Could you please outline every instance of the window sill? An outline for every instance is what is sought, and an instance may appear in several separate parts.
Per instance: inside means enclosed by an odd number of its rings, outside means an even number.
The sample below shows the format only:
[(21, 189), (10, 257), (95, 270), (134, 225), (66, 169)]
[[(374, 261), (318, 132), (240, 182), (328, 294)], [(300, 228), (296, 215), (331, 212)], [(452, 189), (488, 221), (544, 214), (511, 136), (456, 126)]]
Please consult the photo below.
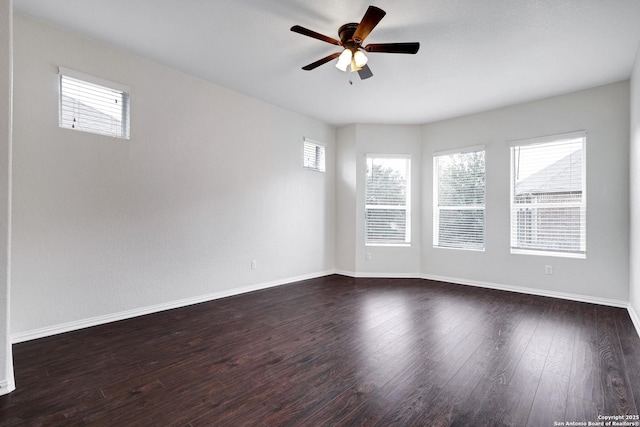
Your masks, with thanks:
[(548, 251), (544, 251), (520, 249), (511, 248), (511, 254), (516, 255), (528, 255), (541, 256), (554, 257), (565, 258), (582, 259), (586, 259), (586, 253), (569, 253)]
[(411, 247), (411, 243), (365, 243), (366, 248), (367, 247)]
[(434, 245), (433, 247), (434, 249), (453, 250), (463, 251), (480, 252), (485, 252), (485, 248), (478, 249), (474, 248), (462, 248), (456, 247), (438, 246)]

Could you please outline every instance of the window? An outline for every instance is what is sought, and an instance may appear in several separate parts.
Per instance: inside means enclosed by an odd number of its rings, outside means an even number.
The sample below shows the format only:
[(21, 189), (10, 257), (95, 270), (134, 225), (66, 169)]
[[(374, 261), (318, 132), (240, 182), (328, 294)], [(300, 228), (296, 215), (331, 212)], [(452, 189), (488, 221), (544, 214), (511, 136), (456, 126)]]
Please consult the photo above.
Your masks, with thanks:
[(586, 197), (585, 150), (586, 134), (582, 132), (567, 134), (513, 143), (511, 149), (511, 252), (586, 258)]
[(303, 167), (306, 168), (321, 172), (325, 172), (325, 147), (324, 145), (306, 138), (305, 137), (303, 144)]
[(410, 158), (406, 156), (394, 156), (390, 155), (380, 156), (368, 155), (366, 160), (367, 164), (365, 191), (365, 200), (366, 244), (377, 245), (409, 245), (411, 233), (410, 224)]
[(475, 147), (459, 152), (436, 153), (433, 158), (434, 168), (434, 221), (433, 246), (438, 247), (477, 250), (484, 250), (485, 244), (485, 154), (484, 147)]
[(71, 70), (60, 67), (60, 90), (59, 127), (105, 135), (129, 140), (129, 89), (121, 85), (90, 76)]

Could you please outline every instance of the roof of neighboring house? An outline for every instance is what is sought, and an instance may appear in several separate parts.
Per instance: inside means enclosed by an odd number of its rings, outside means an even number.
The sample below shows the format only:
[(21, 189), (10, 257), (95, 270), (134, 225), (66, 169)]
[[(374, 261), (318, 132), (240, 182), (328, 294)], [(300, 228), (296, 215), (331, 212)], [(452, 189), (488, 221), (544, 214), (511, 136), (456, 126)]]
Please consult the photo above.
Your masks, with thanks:
[[(69, 124), (73, 123), (75, 118), (81, 118), (75, 125), (76, 129), (81, 130), (87, 130), (89, 127), (93, 132), (108, 135), (113, 135), (115, 126), (122, 127), (122, 121), (100, 111), (74, 98), (62, 94), (62, 104), (70, 107), (62, 110), (62, 123)], [(86, 125), (90, 122), (90, 126)]]
[(522, 180), (516, 184), (515, 194), (528, 194), (553, 193), (582, 191), (582, 170), (581, 166), (582, 160), (582, 150), (577, 150), (572, 153), (559, 160), (547, 167), (537, 172)]

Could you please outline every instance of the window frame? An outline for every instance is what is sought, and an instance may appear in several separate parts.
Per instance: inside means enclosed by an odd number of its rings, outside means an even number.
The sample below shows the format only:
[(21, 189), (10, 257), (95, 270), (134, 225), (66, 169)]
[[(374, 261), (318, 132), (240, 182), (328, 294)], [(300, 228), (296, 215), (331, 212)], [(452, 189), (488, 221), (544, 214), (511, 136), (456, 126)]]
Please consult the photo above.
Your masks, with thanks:
[[(59, 110), (58, 115), (58, 123), (60, 128), (83, 132), (110, 137), (118, 139), (131, 140), (131, 132), (130, 128), (131, 122), (131, 88), (125, 85), (64, 67), (58, 66), (58, 88), (59, 92), (58, 97)], [(63, 87), (63, 81), (65, 77), (91, 85), (100, 87), (121, 94), (122, 98), (120, 110), (121, 114), (121, 119), (120, 132), (107, 132), (86, 126), (77, 127), (66, 125), (63, 119), (63, 112), (65, 109), (63, 99), (64, 92)]]
[[(412, 170), (411, 168), (412, 158), (411, 154), (391, 154), (365, 153), (365, 167), (364, 206), (364, 234), (365, 246), (374, 247), (374, 246), (385, 247), (410, 247), (412, 239), (411, 214), (411, 178)], [(383, 160), (387, 159), (394, 160), (405, 160), (406, 164), (405, 190), (405, 205), (392, 205), (390, 209), (405, 210), (405, 232), (404, 241), (401, 242), (397, 241), (368, 240), (368, 225), (367, 214), (368, 210), (382, 210), (390, 208), (390, 206), (384, 205), (368, 205), (366, 200), (367, 194), (367, 176), (368, 164), (370, 159), (372, 160), (379, 159)], [(396, 206), (403, 206), (401, 209)]]
[[(433, 176), (433, 231), (432, 242), (433, 248), (484, 252), (486, 248), (486, 148), (483, 144), (451, 150), (435, 152), (432, 154)], [(439, 201), (439, 189), (440, 179), (438, 163), (439, 158), (472, 153), (484, 152), (485, 161), (484, 168), (485, 185), (484, 186), (484, 205), (449, 205), (441, 207)], [(446, 246), (439, 244), (440, 220), (440, 210), (483, 210), (482, 239), (482, 247)]]
[[(326, 144), (312, 139), (305, 137), (303, 139), (303, 167), (304, 169), (322, 173), (326, 173)], [(311, 146), (314, 147), (314, 155), (312, 159), (313, 165), (308, 164), (307, 159), (307, 146)], [(322, 164), (319, 162), (322, 161)]]
[[(576, 131), (509, 142), (510, 168), (510, 186), (509, 190), (510, 198), (510, 253), (517, 255), (527, 255), (544, 256), (565, 258), (586, 259), (587, 251), (587, 227), (586, 223), (587, 217), (587, 131)], [(525, 248), (517, 246), (518, 227), (514, 223), (514, 217), (517, 223), (517, 216), (515, 212), (515, 176), (514, 147), (520, 147), (565, 142), (582, 138), (581, 157), (581, 200), (577, 202), (569, 202), (562, 204), (555, 203), (547, 205), (555, 207), (559, 206), (580, 208), (580, 251), (568, 251), (554, 250), (550, 248), (542, 249)], [(539, 208), (546, 208), (545, 204), (535, 204)], [(520, 202), (518, 206), (524, 206)]]

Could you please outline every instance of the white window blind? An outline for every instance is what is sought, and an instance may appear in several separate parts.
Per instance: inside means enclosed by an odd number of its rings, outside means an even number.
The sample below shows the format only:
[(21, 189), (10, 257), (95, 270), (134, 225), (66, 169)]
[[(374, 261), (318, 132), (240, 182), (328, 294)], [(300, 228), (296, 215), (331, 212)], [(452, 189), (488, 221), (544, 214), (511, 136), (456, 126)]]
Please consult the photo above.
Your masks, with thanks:
[(129, 94), (125, 87), (120, 89), (120, 85), (74, 71), (60, 68), (60, 82), (59, 127), (111, 136), (116, 138), (129, 139)]
[(585, 147), (586, 136), (584, 132), (575, 133), (537, 139), (512, 144), (511, 151), (512, 174), (511, 181), (511, 253), (535, 253), (547, 255), (586, 257), (586, 188)]
[(434, 221), (433, 246), (438, 247), (479, 250), (483, 250), (485, 246), (485, 152), (483, 147), (477, 147), (461, 152), (434, 155)]
[(305, 138), (303, 145), (303, 167), (306, 168), (321, 172), (325, 172), (326, 168), (325, 163), (325, 146), (317, 142)]
[(368, 155), (365, 189), (366, 243), (370, 244), (405, 245), (410, 243), (411, 230), (410, 225), (410, 158), (395, 156), (374, 156)]

